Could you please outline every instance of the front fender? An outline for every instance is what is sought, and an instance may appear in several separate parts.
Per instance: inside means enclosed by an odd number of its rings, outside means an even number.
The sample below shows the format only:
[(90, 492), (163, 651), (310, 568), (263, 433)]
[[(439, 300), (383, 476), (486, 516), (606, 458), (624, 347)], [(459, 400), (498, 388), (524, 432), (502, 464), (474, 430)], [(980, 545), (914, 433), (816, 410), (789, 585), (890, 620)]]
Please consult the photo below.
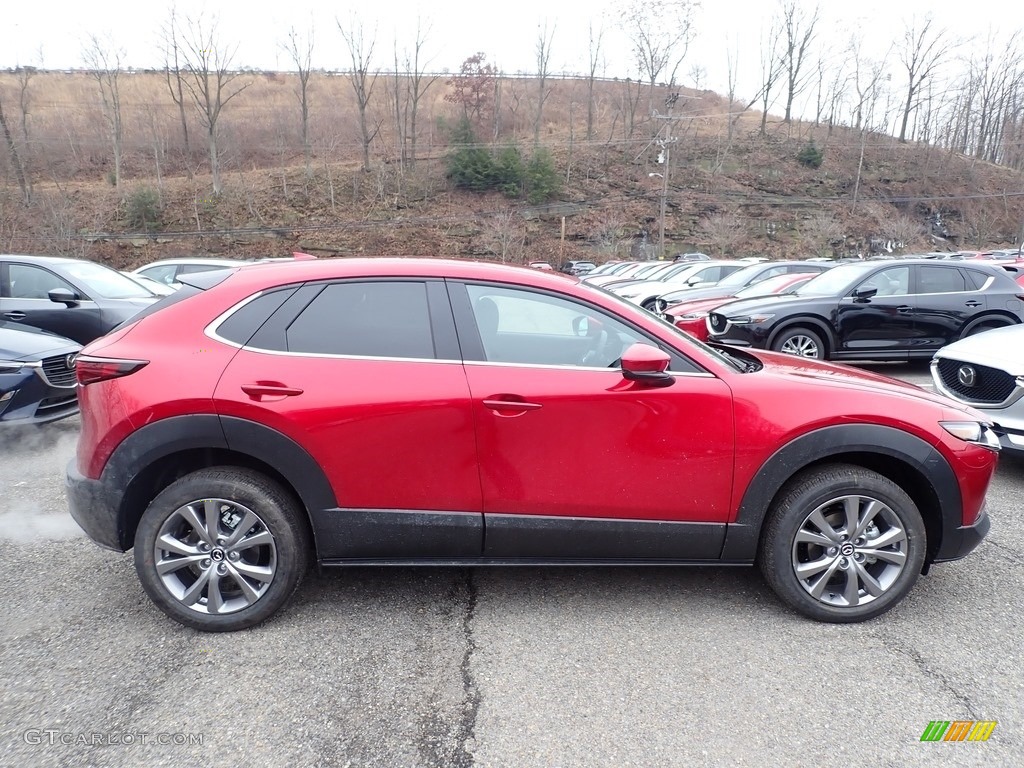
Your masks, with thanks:
[[(722, 555), (724, 562), (753, 562), (756, 556), (762, 527), (772, 502), (787, 481), (807, 466), (830, 459), (842, 462), (844, 455), (870, 454), (901, 463), (920, 475), (933, 489), (937, 509), (920, 511), (927, 517), (931, 511), (937, 514), (941, 523), (941, 539), (948, 541), (953, 537), (947, 535), (960, 527), (962, 520), (962, 496), (955, 472), (936, 448), (921, 438), (895, 428), (868, 424), (849, 424), (824, 427), (797, 437), (777, 450), (760, 468), (744, 492), (734, 522), (728, 525)], [(936, 559), (941, 559), (940, 542), (929, 541), (929, 553)]]

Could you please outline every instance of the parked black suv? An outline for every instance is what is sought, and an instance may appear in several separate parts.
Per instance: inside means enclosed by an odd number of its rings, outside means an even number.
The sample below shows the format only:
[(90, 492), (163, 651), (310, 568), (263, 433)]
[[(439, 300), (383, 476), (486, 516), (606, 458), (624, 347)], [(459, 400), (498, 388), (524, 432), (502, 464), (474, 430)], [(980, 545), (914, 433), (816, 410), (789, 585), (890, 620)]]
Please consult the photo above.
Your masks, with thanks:
[(10, 255), (0, 255), (0, 319), (46, 330), (84, 345), (105, 334), (157, 300), (158, 296), (133, 280), (113, 269), (91, 261), (59, 257)]
[(894, 262), (868, 262), (839, 265), (808, 282), (793, 294), (728, 303), (707, 316), (710, 341), (779, 351), (811, 358), (901, 360), (930, 357), (937, 349), (962, 337), (993, 328), (1024, 322), (1024, 290), (1000, 267), (964, 262), (939, 262), (917, 259)]

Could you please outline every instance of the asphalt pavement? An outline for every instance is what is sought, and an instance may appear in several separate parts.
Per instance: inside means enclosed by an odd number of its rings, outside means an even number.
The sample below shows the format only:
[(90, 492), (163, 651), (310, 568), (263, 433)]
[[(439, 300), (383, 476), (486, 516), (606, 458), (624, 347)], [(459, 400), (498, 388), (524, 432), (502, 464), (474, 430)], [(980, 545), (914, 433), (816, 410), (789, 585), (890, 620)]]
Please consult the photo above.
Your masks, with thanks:
[[(1004, 456), (989, 496), (992, 532), (976, 552), (961, 562), (936, 566), (897, 608), (872, 622), (846, 626), (813, 623), (785, 610), (753, 569), (616, 568), (356, 569), (311, 574), (290, 607), (260, 629), (223, 635), (202, 634), (176, 625), (149, 603), (135, 577), (131, 557), (101, 550), (85, 538), (66, 512), (62, 470), (74, 452), (78, 418), (41, 428), (0, 432), (0, 766), (588, 766), (1019, 766), (1024, 764), (1024, 642), (1022, 638), (1024, 462)], [(921, 742), (922, 732), (934, 720), (990, 720), (998, 723), (987, 742)], [(927, 367), (890, 365), (870, 368), (927, 385)]]

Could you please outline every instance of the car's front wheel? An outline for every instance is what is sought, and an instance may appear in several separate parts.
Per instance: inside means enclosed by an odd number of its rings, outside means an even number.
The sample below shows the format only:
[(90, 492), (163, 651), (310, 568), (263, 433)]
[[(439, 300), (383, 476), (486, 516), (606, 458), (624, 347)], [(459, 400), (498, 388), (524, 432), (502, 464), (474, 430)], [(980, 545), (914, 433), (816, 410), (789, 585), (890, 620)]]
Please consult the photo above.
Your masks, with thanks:
[(911, 590), (921, 571), (926, 551), (926, 534), (922, 517), (913, 500), (894, 482), (875, 472), (852, 465), (836, 464), (813, 469), (798, 477), (784, 489), (770, 511), (760, 544), (759, 565), (768, 583), (783, 601), (803, 614), (817, 620), (840, 623), (861, 621), (876, 617), (893, 607)]
[(825, 359), (825, 349), (824, 344), (820, 336), (810, 329), (800, 327), (784, 330), (772, 343), (772, 350), (802, 357), (816, 359)]
[(155, 604), (176, 621), (200, 631), (231, 631), (252, 627), (266, 620), (288, 601), (308, 568), (312, 540), (303, 514), (297, 503), (280, 485), (257, 472), (232, 466), (199, 470), (175, 480), (154, 499), (141, 517), (134, 541), (135, 566), (143, 587)]

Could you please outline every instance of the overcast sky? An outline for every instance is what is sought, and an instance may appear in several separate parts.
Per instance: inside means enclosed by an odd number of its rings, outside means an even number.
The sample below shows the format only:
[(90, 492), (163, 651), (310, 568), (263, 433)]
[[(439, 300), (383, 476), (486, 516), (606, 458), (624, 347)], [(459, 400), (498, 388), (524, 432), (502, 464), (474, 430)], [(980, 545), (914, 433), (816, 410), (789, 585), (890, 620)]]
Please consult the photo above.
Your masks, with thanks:
[[(609, 0), (517, 0), (507, 3), (454, 0), (388, 0), (379, 4), (323, 0), (218, 0), (178, 0), (179, 15), (216, 14), (224, 40), (238, 41), (237, 65), (265, 69), (287, 69), (288, 61), (279, 48), (290, 27), (316, 27), (315, 67), (345, 69), (347, 53), (335, 22), (357, 12), (370, 32), (376, 27), (378, 66), (387, 68), (396, 35), (402, 46), (412, 43), (417, 15), (433, 26), (427, 44), (434, 70), (455, 70), (465, 58), (480, 50), (505, 72), (535, 71), (535, 47), (541, 23), (554, 29), (551, 71), (585, 71), (588, 55), (588, 24), (599, 25)], [(138, 68), (160, 66), (159, 30), (172, 4), (169, 0), (50, 0), (46, 2), (5, 0), (0, 30), (0, 68), (41, 63), (48, 68), (80, 67), (83, 40), (88, 33), (111, 34), (127, 51), (127, 63)], [(866, 30), (867, 46), (881, 55), (893, 40), (901, 38), (904, 19), (931, 13), (936, 23), (962, 34), (985, 36), (989, 30), (1023, 25), (1024, 14), (1005, 0), (824, 0), (819, 37), (838, 55), (855, 28)], [(760, 31), (778, 7), (773, 0), (706, 0), (695, 21), (695, 38), (677, 81), (691, 87), (690, 68), (697, 63), (708, 71), (704, 87), (725, 91), (726, 48), (730, 40), (740, 51), (740, 69), (746, 89), (756, 88)], [(606, 22), (607, 76), (635, 76), (627, 44), (617, 24)]]

